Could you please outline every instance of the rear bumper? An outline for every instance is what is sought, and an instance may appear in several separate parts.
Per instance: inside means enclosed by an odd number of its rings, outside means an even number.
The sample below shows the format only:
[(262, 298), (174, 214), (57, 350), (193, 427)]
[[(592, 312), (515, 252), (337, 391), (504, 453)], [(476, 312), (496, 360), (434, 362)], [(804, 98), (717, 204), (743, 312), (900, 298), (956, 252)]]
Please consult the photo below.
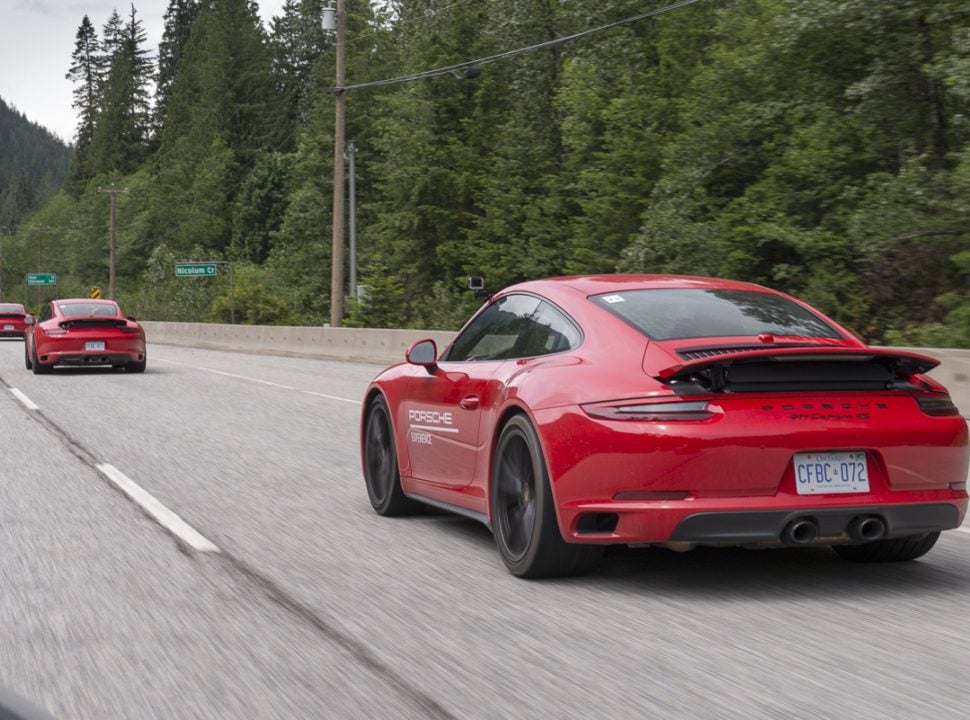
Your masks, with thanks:
[(817, 526), (819, 540), (850, 539), (850, 524), (858, 518), (875, 518), (881, 520), (886, 528), (884, 537), (904, 537), (957, 528), (960, 523), (960, 510), (949, 502), (928, 504), (883, 506), (861, 506), (833, 509), (827, 508), (750, 512), (707, 512), (690, 515), (678, 523), (670, 537), (670, 541), (706, 544), (768, 543), (780, 542), (784, 530), (792, 522), (807, 520)]
[(7, 331), (5, 330), (0, 332), (0, 337), (11, 337), (24, 338), (26, 333), (22, 330)]
[(49, 365), (64, 365), (77, 366), (100, 365), (120, 365), (144, 360), (144, 353), (93, 352), (91, 353), (50, 353), (41, 357), (41, 363)]

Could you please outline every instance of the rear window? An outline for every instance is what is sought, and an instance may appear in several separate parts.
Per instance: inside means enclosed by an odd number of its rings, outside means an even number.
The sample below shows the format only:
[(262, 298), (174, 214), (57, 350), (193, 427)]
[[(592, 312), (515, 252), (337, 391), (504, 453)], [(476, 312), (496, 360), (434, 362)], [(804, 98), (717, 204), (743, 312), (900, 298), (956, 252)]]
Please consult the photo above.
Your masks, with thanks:
[(73, 303), (69, 304), (59, 304), (59, 310), (64, 317), (102, 316), (116, 317), (118, 313), (116, 306), (110, 304), (90, 303)]
[(843, 338), (840, 333), (818, 316), (788, 299), (768, 293), (747, 291), (686, 288), (625, 291), (594, 296), (590, 300), (628, 323), (651, 339), (666, 340), (729, 336), (755, 336), (763, 334), (828, 338)]
[(23, 307), (18, 304), (0, 304), (0, 313), (23, 313), (24, 311)]

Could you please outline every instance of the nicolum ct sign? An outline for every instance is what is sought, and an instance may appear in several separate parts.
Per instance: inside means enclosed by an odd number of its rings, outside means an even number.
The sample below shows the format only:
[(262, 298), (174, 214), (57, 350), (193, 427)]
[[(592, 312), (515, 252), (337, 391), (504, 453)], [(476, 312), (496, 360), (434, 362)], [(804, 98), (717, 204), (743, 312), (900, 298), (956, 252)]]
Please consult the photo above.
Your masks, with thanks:
[(209, 277), (217, 275), (217, 262), (177, 262), (175, 265), (175, 273), (176, 277)]

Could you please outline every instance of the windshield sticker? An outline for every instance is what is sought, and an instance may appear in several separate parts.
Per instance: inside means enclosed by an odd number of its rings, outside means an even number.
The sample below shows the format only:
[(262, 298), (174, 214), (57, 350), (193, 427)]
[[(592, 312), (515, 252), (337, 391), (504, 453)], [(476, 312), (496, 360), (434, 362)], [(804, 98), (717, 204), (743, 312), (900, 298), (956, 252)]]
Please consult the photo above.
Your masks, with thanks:
[(613, 304), (623, 302), (626, 300), (621, 296), (617, 295), (611, 295), (603, 297), (603, 301), (609, 304)]

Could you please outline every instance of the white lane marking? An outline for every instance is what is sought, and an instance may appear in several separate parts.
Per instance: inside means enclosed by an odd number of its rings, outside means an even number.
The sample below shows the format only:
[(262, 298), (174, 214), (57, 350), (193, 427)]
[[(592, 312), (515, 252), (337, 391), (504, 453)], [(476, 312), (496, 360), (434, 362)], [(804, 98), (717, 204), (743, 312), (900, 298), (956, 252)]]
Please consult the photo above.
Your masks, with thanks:
[(198, 552), (220, 552), (218, 547), (185, 522), (180, 516), (166, 507), (154, 497), (112, 465), (105, 463), (96, 466), (99, 471), (165, 528)]
[(305, 390), (292, 386), (277, 383), (247, 376), (231, 373), (210, 368), (202, 367), (165, 359), (156, 358), (156, 362), (159, 361), (225, 376), (297, 392), (316, 397), (348, 403), (359, 406), (361, 401)]
[(10, 392), (29, 410), (39, 410), (39, 406), (32, 401), (21, 391), (15, 388), (10, 388)]

